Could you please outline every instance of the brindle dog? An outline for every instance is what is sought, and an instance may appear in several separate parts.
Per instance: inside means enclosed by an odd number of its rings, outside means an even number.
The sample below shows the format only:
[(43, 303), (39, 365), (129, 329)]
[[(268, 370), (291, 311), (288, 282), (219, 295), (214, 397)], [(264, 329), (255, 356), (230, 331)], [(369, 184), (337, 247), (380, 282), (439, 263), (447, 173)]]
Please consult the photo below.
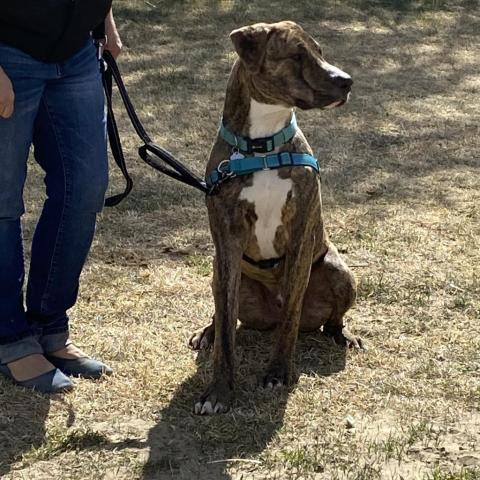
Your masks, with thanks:
[[(356, 292), (354, 277), (327, 236), (323, 224), (319, 177), (312, 168), (295, 166), (262, 171), (232, 179), (222, 185), (217, 195), (206, 197), (211, 231), (216, 251), (213, 281), (215, 313), (211, 324), (193, 335), (189, 345), (194, 349), (207, 349), (214, 343), (214, 366), (213, 381), (195, 405), (195, 413), (208, 414), (227, 411), (231, 404), (234, 385), (234, 357), (236, 324), (238, 319), (247, 327), (263, 330), (277, 327), (277, 337), (271, 361), (262, 385), (269, 389), (294, 382), (293, 357), (299, 331), (314, 331), (323, 326), (323, 333), (339, 344), (361, 348), (361, 340), (354, 337), (344, 327), (343, 315), (354, 303)], [(352, 81), (349, 75), (325, 61), (318, 43), (294, 22), (285, 21), (272, 24), (261, 23), (234, 30), (230, 36), (239, 57), (234, 65), (228, 82), (223, 117), (225, 125), (238, 135), (254, 139), (273, 135), (289, 124), (294, 107), (302, 109), (325, 108), (343, 105), (348, 99)], [(210, 172), (231, 155), (233, 149), (219, 135), (212, 149), (206, 172)], [(293, 139), (277, 151), (313, 153), (299, 128)], [(243, 259), (244, 254), (256, 261), (285, 257), (276, 267), (268, 269), (259, 268)]]

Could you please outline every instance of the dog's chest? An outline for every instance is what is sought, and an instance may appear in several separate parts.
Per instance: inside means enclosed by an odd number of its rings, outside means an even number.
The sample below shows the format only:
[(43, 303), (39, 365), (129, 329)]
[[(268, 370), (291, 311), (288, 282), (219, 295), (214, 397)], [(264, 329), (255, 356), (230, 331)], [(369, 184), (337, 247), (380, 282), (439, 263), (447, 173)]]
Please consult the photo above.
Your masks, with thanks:
[(254, 205), (255, 213), (257, 217), (254, 230), (260, 254), (263, 259), (275, 258), (282, 254), (275, 249), (275, 243), (277, 231), (282, 224), (282, 213), (288, 197), (293, 185), (290, 178), (283, 179), (279, 177), (277, 170), (265, 170), (253, 173), (253, 182), (252, 186), (244, 188), (240, 195), (240, 199), (246, 200)]

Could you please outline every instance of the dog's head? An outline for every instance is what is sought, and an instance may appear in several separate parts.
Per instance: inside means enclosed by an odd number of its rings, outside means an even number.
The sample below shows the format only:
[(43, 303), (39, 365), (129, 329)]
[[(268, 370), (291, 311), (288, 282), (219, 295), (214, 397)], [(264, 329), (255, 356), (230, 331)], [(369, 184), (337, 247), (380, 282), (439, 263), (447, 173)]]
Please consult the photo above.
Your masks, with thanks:
[(258, 100), (263, 100), (267, 103), (281, 104), (291, 107), (295, 106), (302, 109), (338, 107), (347, 102), (353, 81), (349, 75), (324, 60), (319, 44), (298, 25), (290, 20), (272, 24), (260, 23), (234, 30), (230, 35), (235, 48), (249, 75)]

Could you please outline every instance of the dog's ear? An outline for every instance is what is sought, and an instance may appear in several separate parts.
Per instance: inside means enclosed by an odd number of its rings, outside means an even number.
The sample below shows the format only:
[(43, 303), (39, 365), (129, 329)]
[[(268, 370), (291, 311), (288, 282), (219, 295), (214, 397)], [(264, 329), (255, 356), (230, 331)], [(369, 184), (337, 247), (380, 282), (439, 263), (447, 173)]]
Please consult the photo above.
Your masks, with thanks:
[(231, 32), (230, 37), (237, 53), (250, 72), (254, 73), (258, 72), (260, 68), (261, 62), (265, 53), (268, 37), (270, 29), (266, 25), (258, 24), (256, 25), (248, 26), (237, 29)]

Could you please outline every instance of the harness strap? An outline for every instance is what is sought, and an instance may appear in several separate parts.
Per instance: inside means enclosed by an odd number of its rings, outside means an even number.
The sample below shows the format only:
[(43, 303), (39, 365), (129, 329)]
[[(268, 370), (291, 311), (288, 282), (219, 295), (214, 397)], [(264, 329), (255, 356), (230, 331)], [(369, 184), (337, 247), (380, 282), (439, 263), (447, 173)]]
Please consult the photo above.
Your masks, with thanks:
[(251, 258), (244, 254), (243, 256), (243, 260), (250, 264), (259, 268), (263, 270), (277, 267), (285, 258), (285, 254), (282, 257), (266, 259), (259, 260), (257, 261)]
[(270, 137), (268, 137), (253, 139), (237, 135), (227, 127), (222, 120), (219, 132), (221, 137), (228, 143), (239, 150), (249, 154), (260, 153), (268, 153), (289, 142), (294, 137), (297, 130), (297, 125), (295, 113), (292, 113), (292, 117), (289, 125)]
[(126, 181), (126, 188), (123, 192), (106, 199), (105, 206), (115, 206), (128, 195), (133, 186), (133, 181), (127, 169), (112, 105), (112, 86), (115, 81), (130, 120), (138, 136), (144, 143), (138, 150), (139, 156), (151, 167), (179, 181), (198, 189), (204, 193), (208, 193), (209, 189), (204, 181), (176, 159), (169, 151), (153, 143), (140, 121), (127, 92), (115, 60), (109, 51), (105, 51), (102, 56), (108, 68), (103, 70), (103, 83), (107, 101), (107, 126), (110, 146), (112, 154)]
[(233, 177), (250, 174), (257, 171), (274, 169), (291, 166), (307, 166), (313, 168), (318, 174), (319, 170), (318, 160), (310, 154), (293, 152), (282, 152), (263, 156), (236, 158), (222, 161), (216, 169), (207, 174), (206, 183), (211, 190), (217, 188), (226, 180)]
[[(287, 256), (283, 255), (282, 257), (266, 259), (257, 261), (251, 258), (244, 254), (242, 260), (251, 265), (261, 270), (265, 270), (267, 272), (263, 272), (262, 275), (271, 275), (273, 269), (280, 266)], [(328, 248), (326, 251), (319, 255), (314, 258), (312, 262), (312, 266), (324, 260), (328, 252)], [(249, 270), (251, 273), (252, 271), (250, 268)]]

